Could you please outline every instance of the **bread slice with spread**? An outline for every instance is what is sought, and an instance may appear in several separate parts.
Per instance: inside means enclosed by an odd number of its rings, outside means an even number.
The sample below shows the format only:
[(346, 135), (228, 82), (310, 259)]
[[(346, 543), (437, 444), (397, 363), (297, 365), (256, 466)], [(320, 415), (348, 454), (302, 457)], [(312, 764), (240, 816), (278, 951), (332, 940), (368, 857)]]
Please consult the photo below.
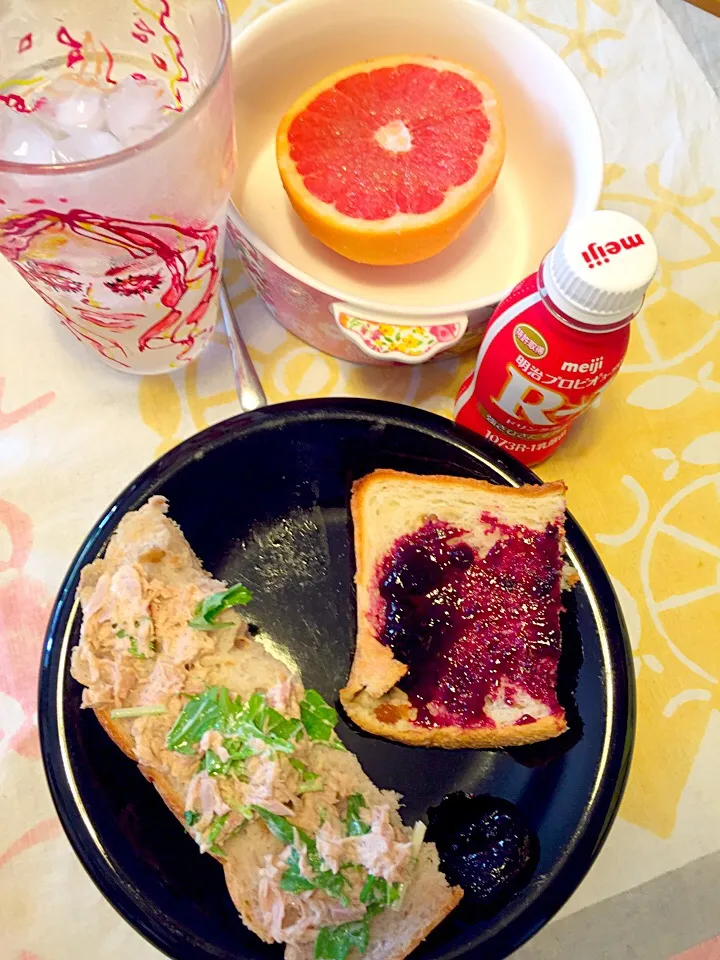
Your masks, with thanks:
[(251, 637), (237, 607), (252, 599), (242, 585), (229, 588), (206, 573), (178, 527), (167, 515), (167, 501), (155, 496), (144, 507), (123, 517), (103, 557), (84, 568), (78, 592), (83, 614), (80, 642), (72, 652), (71, 673), (84, 686), (82, 704), (93, 709), (110, 738), (132, 759), (201, 848), (222, 863), (229, 892), (245, 924), (264, 941), (284, 943), (287, 960), (327, 960), (364, 955), (371, 960), (401, 960), (448, 914), (463, 895), (459, 887), (451, 888), (440, 871), (435, 845), (423, 842), (423, 825), (408, 829), (398, 816), (399, 795), (376, 788), (336, 735), (337, 712)]
[(339, 698), (352, 721), (369, 732), (408, 744), (454, 748), (491, 748), (526, 744), (554, 737), (566, 730), (565, 713), (557, 698), (557, 671), (561, 648), (560, 622), (561, 590), (573, 584), (577, 576), (564, 562), (565, 485), (561, 482), (510, 488), (472, 479), (442, 476), (420, 476), (379, 469), (355, 483), (352, 495), (357, 587), (357, 643), (350, 676)]

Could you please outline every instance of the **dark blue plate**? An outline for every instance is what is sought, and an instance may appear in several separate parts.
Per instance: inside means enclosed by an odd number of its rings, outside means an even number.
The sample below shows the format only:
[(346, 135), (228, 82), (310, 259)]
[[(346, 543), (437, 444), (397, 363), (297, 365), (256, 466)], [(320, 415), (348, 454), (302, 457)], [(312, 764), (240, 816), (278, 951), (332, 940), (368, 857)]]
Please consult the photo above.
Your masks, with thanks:
[[(538, 482), (533, 474), (474, 435), (437, 416), (404, 406), (373, 401), (329, 400), (283, 404), (221, 422), (180, 445), (151, 466), (117, 498), (86, 539), (63, 582), (50, 622), (42, 660), (39, 719), (43, 758), (53, 798), (70, 841), (93, 880), (118, 911), (156, 946), (178, 960), (280, 958), (281, 947), (264, 945), (242, 925), (226, 891), (220, 864), (202, 855), (134, 765), (108, 740), (92, 713), (79, 710), (81, 687), (68, 676), (69, 652), (78, 639), (80, 621), (75, 594), (81, 568), (102, 553), (120, 518), (155, 493), (169, 497), (171, 513), (208, 569), (218, 577), (251, 586), (255, 598), (248, 612), (261, 636), (300, 666), (304, 680), (333, 701), (346, 679), (353, 651), (355, 628), (352, 537), (349, 504), (351, 481), (379, 467), (477, 477), (503, 484)], [(512, 751), (444, 751), (407, 747), (367, 736), (341, 722), (339, 733), (379, 786), (400, 791), (405, 797), (405, 815), (409, 823), (454, 790), (491, 794), (517, 803), (538, 835), (541, 855), (534, 877), (494, 918), (480, 919), (467, 909), (450, 916), (414, 956), (437, 960), (469, 954), (489, 960), (506, 956), (540, 928), (578, 886), (605, 839), (621, 798), (628, 770), (634, 730), (634, 695), (626, 632), (607, 575), (577, 523), (567, 519), (567, 551), (581, 578), (565, 618), (561, 690), (573, 729), (554, 742)]]

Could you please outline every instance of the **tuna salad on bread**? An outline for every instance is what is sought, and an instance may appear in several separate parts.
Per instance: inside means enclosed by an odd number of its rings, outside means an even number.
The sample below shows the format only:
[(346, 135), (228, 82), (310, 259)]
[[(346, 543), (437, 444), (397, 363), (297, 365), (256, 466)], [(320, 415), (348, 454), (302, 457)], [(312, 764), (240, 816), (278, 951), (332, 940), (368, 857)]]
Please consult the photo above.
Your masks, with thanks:
[(72, 655), (71, 675), (84, 686), (82, 704), (93, 710), (108, 735), (133, 760), (200, 847), (222, 864), (229, 892), (245, 924), (263, 941), (284, 943), (287, 960), (342, 960), (363, 955), (371, 960), (398, 960), (408, 955), (461, 899), (462, 890), (450, 887), (440, 871), (435, 846), (423, 841), (424, 826), (406, 827), (398, 816), (399, 795), (376, 787), (336, 734), (337, 712), (253, 638), (237, 610), (252, 598), (241, 584), (229, 588), (206, 573), (178, 527), (167, 515), (167, 500), (154, 496), (144, 507), (123, 517), (103, 556), (84, 569), (78, 590), (83, 616), (80, 640)]

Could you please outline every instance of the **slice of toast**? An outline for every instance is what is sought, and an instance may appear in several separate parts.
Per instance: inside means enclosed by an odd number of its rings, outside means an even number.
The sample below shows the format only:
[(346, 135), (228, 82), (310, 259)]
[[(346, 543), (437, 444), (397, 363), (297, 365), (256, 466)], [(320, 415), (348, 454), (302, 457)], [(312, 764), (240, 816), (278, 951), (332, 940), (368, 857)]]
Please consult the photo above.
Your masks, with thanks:
[[(255, 692), (266, 692), (292, 679), (298, 698), (305, 692), (300, 680), (250, 636), (246, 623), (234, 609), (222, 613), (228, 629), (186, 631), (183, 626), (195, 613), (199, 601), (227, 586), (207, 574), (179, 528), (168, 516), (165, 498), (154, 497), (139, 510), (126, 515), (118, 525), (104, 556), (83, 569), (78, 592), (83, 612), (81, 639), (72, 654), (72, 675), (84, 686), (83, 705), (91, 707), (111, 740), (138, 765), (141, 773), (153, 784), (170, 810), (192, 835), (195, 829), (186, 822), (188, 786), (198, 759), (167, 750), (167, 735), (189, 695), (197, 695), (209, 685), (223, 686), (246, 702)], [(463, 890), (449, 885), (441, 871), (435, 845), (423, 842), (400, 908), (372, 918), (367, 960), (403, 960), (459, 902)], [(313, 960), (313, 936), (275, 938), (261, 888), (260, 873), (268, 858), (278, 856), (284, 847), (257, 818), (223, 841), (222, 857), (209, 850), (222, 864), (229, 893), (246, 926), (265, 942), (284, 942), (286, 960)], [(387, 805), (393, 830), (409, 842), (412, 831), (401, 823), (399, 794), (375, 787), (352, 752), (307, 743), (308, 761), (324, 788), (295, 798), (292, 822), (312, 834), (326, 814), (340, 817), (348, 796), (361, 793), (369, 807)], [(122, 652), (128, 642), (103, 612), (103, 603), (116, 603), (120, 588), (139, 584), (146, 599), (155, 637), (147, 656)], [(168, 714), (127, 717), (113, 715), (113, 708), (139, 707), (166, 702)], [(142, 599), (130, 590), (127, 603)]]
[(560, 590), (573, 584), (577, 575), (564, 564), (565, 485), (561, 482), (512, 488), (476, 480), (441, 476), (420, 476), (379, 469), (354, 484), (352, 498), (356, 562), (358, 640), (350, 676), (339, 697), (351, 720), (368, 732), (409, 744), (453, 748), (494, 748), (537, 742), (561, 734), (566, 728), (565, 714), (556, 697), (557, 665), (560, 653)]

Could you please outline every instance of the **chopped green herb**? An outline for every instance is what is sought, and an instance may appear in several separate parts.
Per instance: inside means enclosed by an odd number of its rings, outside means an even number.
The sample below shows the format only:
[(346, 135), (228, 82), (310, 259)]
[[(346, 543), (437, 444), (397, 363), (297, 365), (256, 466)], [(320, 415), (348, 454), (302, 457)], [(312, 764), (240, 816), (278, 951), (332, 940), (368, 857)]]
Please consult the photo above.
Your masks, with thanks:
[(301, 720), (294, 718), (286, 718), (272, 707), (266, 707), (267, 712), (266, 717), (266, 731), (281, 739), (293, 739), (301, 732), (303, 728)]
[(300, 720), (286, 718), (268, 705), (266, 696), (262, 693), (253, 694), (245, 704), (239, 696), (233, 698), (226, 687), (210, 687), (203, 693), (189, 699), (168, 735), (167, 744), (169, 749), (189, 755), (196, 754), (197, 745), (208, 730), (216, 730), (222, 734), (230, 758), (223, 762), (211, 751), (205, 752), (200, 768), (215, 776), (232, 774), (242, 778), (243, 762), (252, 756), (265, 752), (292, 754), (295, 749), (296, 741), (303, 728)]
[(255, 692), (250, 697), (248, 701), (244, 712), (245, 718), (249, 723), (254, 723), (262, 718), (266, 705), (266, 700), (264, 695), (259, 692)]
[(307, 851), (307, 860), (313, 872), (312, 878), (304, 877), (300, 872), (298, 851), (294, 846), (291, 850), (286, 871), (283, 875), (280, 882), (280, 888), (289, 892), (303, 892), (307, 890), (316, 889), (322, 890), (332, 897), (338, 900), (345, 906), (350, 903), (346, 893), (349, 882), (345, 876), (340, 873), (335, 874), (324, 868), (323, 862), (317, 853), (314, 841), (308, 837), (304, 837), (303, 842), (307, 839), (310, 843), (306, 843)]
[[(257, 693), (252, 695), (244, 707), (239, 698), (231, 702), (231, 708), (223, 718), (224, 722), (222, 728), (226, 737), (239, 738), (243, 741), (242, 745), (235, 745), (236, 759), (245, 759), (258, 751), (246, 745), (253, 740), (259, 741), (273, 751), (291, 754), (295, 748), (293, 740), (301, 730), (302, 726), (299, 720), (284, 718), (279, 712), (268, 706), (265, 694)], [(226, 744), (227, 748), (232, 752), (230, 744)]]
[(316, 888), (315, 884), (309, 879), (305, 877), (300, 873), (299, 862), (299, 853), (293, 845), (287, 862), (288, 868), (280, 880), (280, 888), (286, 892), (297, 893), (305, 892)]
[(210, 852), (218, 856), (225, 856), (224, 851), (215, 842), (222, 831), (230, 814), (226, 813), (222, 815), (214, 817), (210, 827), (205, 837), (205, 842)]
[(203, 693), (190, 698), (183, 709), (169, 733), (166, 741), (168, 749), (178, 752), (191, 755), (195, 752), (194, 745), (198, 743), (206, 731), (217, 727), (221, 714), (218, 702), (218, 687), (210, 687)]
[(399, 900), (401, 889), (398, 883), (390, 884), (382, 877), (368, 876), (360, 895), (360, 900), (366, 907), (366, 915), (362, 920), (346, 923), (339, 926), (322, 928), (317, 936), (315, 946), (315, 960), (345, 960), (354, 946), (360, 953), (364, 953), (367, 948), (369, 940), (369, 920)]
[(349, 922), (338, 926), (321, 928), (315, 941), (315, 960), (345, 960), (354, 946), (361, 953), (365, 952), (369, 942), (369, 924), (366, 917), (362, 920)]
[(247, 825), (247, 821), (243, 821), (237, 826), (228, 833), (227, 838), (228, 840), (238, 835)]
[(318, 855), (314, 839), (301, 828), (294, 826), (286, 817), (272, 813), (260, 806), (253, 805), (251, 809), (263, 819), (273, 835), (287, 845), (294, 845), (296, 836), (307, 849), (311, 865), (317, 865), (318, 869), (322, 869), (322, 860)]
[(399, 883), (389, 884), (384, 878), (375, 876), (369, 875), (360, 894), (360, 901), (366, 905), (368, 915), (373, 916), (388, 908), (399, 899), (401, 891)]
[[(131, 655), (139, 659), (146, 659), (147, 655), (139, 651), (137, 638), (129, 633), (124, 628), (116, 629), (118, 624), (114, 624), (112, 629), (116, 630), (116, 636), (120, 639), (129, 639), (128, 651)], [(155, 650), (155, 640), (149, 639), (147, 645), (149, 650), (152, 654)], [(135, 623), (136, 629), (140, 624), (136, 619)], [(150, 620), (150, 617), (143, 617), (142, 620)]]
[[(315, 840), (300, 828), (294, 826), (284, 817), (274, 814), (259, 806), (254, 806), (253, 810), (263, 819), (271, 833), (284, 844), (292, 847), (287, 870), (281, 879), (281, 888), (291, 892), (310, 889), (320, 889), (337, 899), (344, 905), (348, 905), (349, 901), (345, 891), (349, 881), (341, 873), (335, 874), (325, 868), (325, 864), (317, 851)], [(312, 880), (301, 876), (299, 868), (299, 854), (295, 845), (297, 840), (305, 846), (309, 865), (313, 872)], [(283, 886), (283, 880), (287, 876), (286, 886)]]
[(229, 627), (234, 625), (226, 622), (216, 622), (217, 617), (224, 611), (238, 605), (245, 605), (252, 600), (252, 593), (247, 587), (238, 583), (224, 591), (216, 593), (204, 598), (197, 607), (193, 618), (187, 622), (193, 628), (203, 630), (211, 630)]
[(161, 715), (167, 713), (167, 707), (163, 705), (148, 705), (146, 706), (137, 706), (133, 707), (117, 708), (110, 711), (110, 715), (111, 719), (131, 718), (154, 715)]
[(206, 771), (210, 776), (226, 775), (231, 772), (233, 764), (232, 757), (226, 761), (221, 761), (218, 755), (212, 749), (208, 749), (205, 753), (202, 761), (200, 765), (200, 769)]
[(210, 843), (214, 842), (218, 837), (228, 818), (229, 814), (227, 813), (214, 817), (210, 828), (207, 834), (207, 842)]
[(137, 639), (134, 637), (130, 637), (129, 650), (130, 654), (135, 657), (139, 659), (146, 659), (146, 655), (138, 651)]
[(272, 834), (285, 845), (293, 845), (294, 841), (294, 828), (285, 817), (273, 813), (259, 806), (253, 805), (252, 810), (260, 816)]
[(305, 794), (305, 793), (320, 792), (324, 789), (324, 784), (317, 774), (309, 774), (310, 779), (307, 781), (300, 784), (297, 789), (298, 796)]
[(233, 709), (233, 701), (227, 687), (218, 687), (218, 696), (217, 700), (221, 716), (225, 718), (229, 716)]
[(200, 814), (198, 812), (191, 810), (184, 810), (184, 819), (186, 824), (190, 827), (194, 826), (200, 818)]
[(332, 739), (335, 727), (339, 718), (336, 710), (328, 704), (316, 690), (308, 689), (300, 706), (302, 724), (311, 740), (328, 742)]
[[(349, 884), (348, 879), (341, 873), (334, 874), (329, 870), (324, 870), (319, 873), (316, 873), (313, 878), (313, 882), (318, 889), (323, 890), (330, 896), (339, 900), (345, 906), (349, 906), (349, 900), (346, 893), (346, 888)], [(309, 857), (310, 861), (312, 865), (312, 857)]]
[(277, 736), (272, 733), (265, 733), (260, 727), (250, 723), (241, 723), (237, 725), (236, 734), (242, 737), (247, 743), (246, 755), (250, 756), (258, 752), (262, 752), (250, 746), (249, 741), (258, 741), (273, 751), (290, 754), (294, 751), (295, 746), (290, 740)]
[(358, 793), (354, 793), (347, 798), (347, 805), (345, 821), (348, 836), (357, 836), (364, 835), (370, 832), (370, 826), (360, 815), (361, 808), (367, 808), (367, 804), (364, 797)]
[(421, 821), (417, 821), (414, 825), (411, 841), (412, 845), (411, 850), (413, 859), (416, 859), (419, 855), (426, 832), (427, 828), (425, 824)]
[(315, 960), (345, 960), (354, 946), (361, 953), (365, 953), (369, 940), (369, 919), (399, 901), (402, 887), (397, 883), (390, 884), (383, 878), (369, 875), (360, 894), (360, 900), (366, 907), (366, 915), (362, 920), (350, 922), (334, 927), (325, 927), (319, 931), (315, 945)]
[(288, 742), (281, 740), (276, 742), (272, 737), (267, 736), (251, 724), (244, 724), (237, 730), (234, 739), (226, 742), (226, 747), (235, 761), (243, 762), (253, 756), (260, 755), (266, 752), (275, 750), (290, 754), (294, 746)]
[(317, 792), (323, 789), (323, 785), (318, 774), (311, 771), (308, 768), (303, 762), (291, 757), (288, 762), (301, 774), (301, 782), (297, 790), (298, 795), (308, 792)]
[(280, 881), (280, 889), (290, 893), (297, 894), (316, 889), (315, 885), (297, 872), (288, 869), (283, 875)]

